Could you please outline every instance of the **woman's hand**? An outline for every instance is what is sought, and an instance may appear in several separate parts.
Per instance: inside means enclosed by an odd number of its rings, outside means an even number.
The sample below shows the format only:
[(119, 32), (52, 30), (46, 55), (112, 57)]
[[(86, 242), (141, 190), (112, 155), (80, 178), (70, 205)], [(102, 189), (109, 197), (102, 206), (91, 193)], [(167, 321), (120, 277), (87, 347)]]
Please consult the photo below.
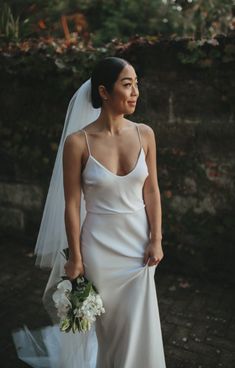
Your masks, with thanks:
[(74, 259), (69, 259), (66, 263), (64, 267), (66, 275), (68, 276), (70, 280), (72, 280), (79, 276), (83, 276), (85, 271), (84, 272), (84, 267), (81, 259), (77, 261), (73, 260)]
[(144, 264), (145, 266), (148, 261), (148, 266), (151, 266), (156, 265), (161, 261), (164, 256), (161, 243), (161, 240), (150, 240), (150, 242), (148, 246), (146, 248), (144, 254)]

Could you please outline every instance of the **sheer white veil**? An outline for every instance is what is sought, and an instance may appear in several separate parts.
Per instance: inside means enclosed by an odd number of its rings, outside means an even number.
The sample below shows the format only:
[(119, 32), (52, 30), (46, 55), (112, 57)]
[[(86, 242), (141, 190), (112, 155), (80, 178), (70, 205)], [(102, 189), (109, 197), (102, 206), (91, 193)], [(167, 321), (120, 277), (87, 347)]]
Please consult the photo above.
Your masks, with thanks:
[[(35, 265), (44, 268), (52, 268), (54, 264), (57, 254), (63, 249), (68, 247), (64, 219), (64, 212), (65, 206), (63, 182), (63, 169), (62, 164), (63, 148), (65, 140), (68, 135), (81, 129), (92, 121), (96, 120), (100, 113), (100, 108), (96, 109), (92, 107), (91, 98), (91, 79), (88, 79), (75, 93), (70, 100), (65, 119), (64, 127), (60, 141), (48, 192), (45, 204), (41, 223), (35, 248), (36, 260)], [(86, 211), (83, 193), (81, 193), (81, 204), (80, 217), (81, 215), (80, 228), (86, 215)]]

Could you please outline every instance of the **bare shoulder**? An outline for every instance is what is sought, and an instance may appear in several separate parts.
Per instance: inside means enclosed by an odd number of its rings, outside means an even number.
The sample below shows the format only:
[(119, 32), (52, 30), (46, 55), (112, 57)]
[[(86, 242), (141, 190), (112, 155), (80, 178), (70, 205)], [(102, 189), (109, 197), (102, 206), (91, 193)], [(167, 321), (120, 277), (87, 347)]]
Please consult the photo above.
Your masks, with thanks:
[(155, 133), (151, 126), (148, 125), (144, 123), (138, 123), (138, 126), (141, 134), (147, 141), (152, 139), (155, 138)]
[(66, 137), (64, 145), (69, 146), (74, 146), (81, 145), (83, 143), (84, 139), (84, 132), (83, 132), (80, 130), (76, 132), (70, 134)]
[(74, 133), (69, 134), (66, 138), (64, 144), (64, 154), (68, 154), (70, 153), (72, 154), (76, 152), (77, 155), (81, 154), (83, 152), (84, 146), (84, 134), (81, 130)]

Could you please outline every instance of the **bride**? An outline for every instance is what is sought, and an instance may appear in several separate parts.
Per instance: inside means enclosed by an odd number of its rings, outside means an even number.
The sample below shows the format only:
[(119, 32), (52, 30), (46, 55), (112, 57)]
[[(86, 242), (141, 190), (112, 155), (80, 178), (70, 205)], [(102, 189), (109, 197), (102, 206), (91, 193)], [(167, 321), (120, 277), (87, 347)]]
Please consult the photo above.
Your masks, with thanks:
[[(154, 279), (156, 267), (163, 258), (161, 226), (161, 203), (157, 175), (155, 132), (146, 124), (139, 124), (125, 118), (134, 112), (139, 95), (137, 75), (133, 66), (126, 60), (115, 57), (107, 57), (99, 62), (94, 68), (90, 79), (81, 86), (71, 99), (65, 119), (65, 123), (51, 180), (35, 250), (37, 256), (36, 265), (52, 269), (43, 297), (44, 304), (51, 316), (54, 325), (43, 328), (39, 331), (30, 331), (26, 328), (13, 334), (16, 347), (22, 346), (17, 355), (33, 367), (90, 368), (166, 368), (157, 296)], [(95, 285), (103, 301), (105, 313), (98, 317), (91, 330), (85, 334), (60, 332), (51, 295), (63, 272), (70, 280), (83, 275)], [(61, 250), (69, 247), (69, 258), (66, 262), (61, 255)]]

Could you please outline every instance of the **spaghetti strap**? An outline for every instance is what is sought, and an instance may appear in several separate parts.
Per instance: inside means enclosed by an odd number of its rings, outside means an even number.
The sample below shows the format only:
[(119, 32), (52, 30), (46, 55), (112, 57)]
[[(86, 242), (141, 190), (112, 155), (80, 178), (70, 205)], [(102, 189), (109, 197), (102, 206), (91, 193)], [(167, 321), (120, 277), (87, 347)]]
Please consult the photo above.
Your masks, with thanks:
[(142, 142), (140, 133), (138, 125), (138, 123), (136, 123), (136, 125), (138, 133), (140, 143), (141, 149), (142, 147)]
[(90, 157), (91, 155), (91, 153), (88, 141), (88, 139), (86, 131), (82, 129), (83, 133), (84, 132), (86, 140), (87, 146), (89, 153)]

